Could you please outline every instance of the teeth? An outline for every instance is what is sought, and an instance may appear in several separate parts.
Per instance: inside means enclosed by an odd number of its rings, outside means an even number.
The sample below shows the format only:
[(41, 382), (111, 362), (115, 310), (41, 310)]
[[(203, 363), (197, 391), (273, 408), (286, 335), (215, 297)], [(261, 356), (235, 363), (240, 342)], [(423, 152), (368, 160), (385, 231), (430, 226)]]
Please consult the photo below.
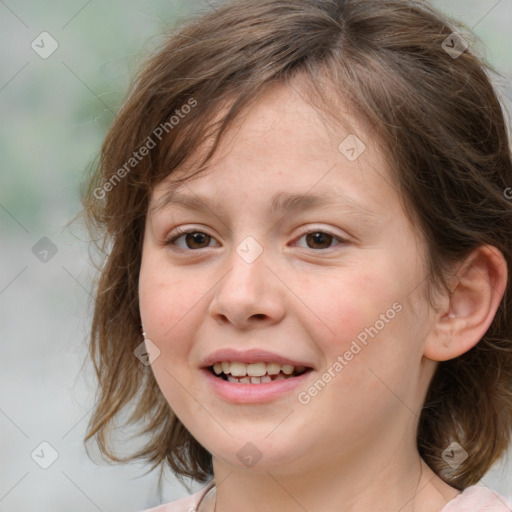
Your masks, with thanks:
[[(307, 368), (303, 366), (282, 365), (278, 363), (268, 363), (260, 362), (247, 364), (238, 362), (221, 361), (223, 362), (216, 362), (213, 366), (214, 373), (217, 375), (223, 373), (228, 376), (228, 380), (231, 382), (230, 378), (240, 377), (242, 379), (233, 379), (237, 382), (257, 383), (262, 382), (268, 382), (272, 380), (281, 380), (281, 378), (285, 378), (284, 375), (289, 376), (294, 373), (299, 374), (303, 373)], [(271, 380), (270, 376), (278, 376)]]
[[(232, 362), (230, 365), (230, 372), (232, 376), (237, 377), (243, 377), (247, 375), (247, 365), (243, 363), (237, 362)], [(223, 373), (226, 373), (225, 369)]]
[(247, 365), (247, 374), (252, 377), (260, 377), (265, 375), (267, 370), (266, 369), (266, 364), (261, 362), (262, 363), (252, 363)]
[(283, 365), (281, 369), (283, 370), (281, 371), (287, 375), (291, 375), (293, 373), (294, 369), (294, 367), (290, 365)]
[(281, 370), (281, 365), (277, 363), (270, 363), (266, 365), (267, 367), (267, 374), (270, 375), (278, 375)]

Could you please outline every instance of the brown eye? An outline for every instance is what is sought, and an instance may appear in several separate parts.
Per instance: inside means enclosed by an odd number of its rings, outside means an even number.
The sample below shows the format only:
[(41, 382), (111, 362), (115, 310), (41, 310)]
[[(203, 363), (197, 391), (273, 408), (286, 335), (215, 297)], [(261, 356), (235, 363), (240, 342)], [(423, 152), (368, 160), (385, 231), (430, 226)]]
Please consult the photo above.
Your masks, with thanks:
[(323, 249), (328, 248), (331, 244), (333, 240), (333, 236), (327, 233), (321, 232), (314, 232), (306, 234), (306, 239), (309, 247), (316, 249)]
[[(320, 250), (323, 249), (329, 249), (337, 245), (342, 244), (346, 240), (323, 231), (311, 231), (304, 234), (299, 240), (305, 239), (305, 243), (299, 244), (299, 246), (310, 249)], [(334, 241), (337, 241), (338, 243), (333, 244)]]
[(204, 233), (198, 232), (186, 233), (185, 237), (186, 243), (189, 248), (194, 249), (207, 247), (211, 238), (210, 236)]
[[(207, 248), (212, 240), (211, 236), (205, 233), (191, 230), (192, 231), (182, 232), (177, 234), (166, 242), (167, 245), (175, 245), (181, 249), (185, 250), (190, 249), (195, 250)], [(184, 243), (177, 243), (179, 239), (184, 239)]]

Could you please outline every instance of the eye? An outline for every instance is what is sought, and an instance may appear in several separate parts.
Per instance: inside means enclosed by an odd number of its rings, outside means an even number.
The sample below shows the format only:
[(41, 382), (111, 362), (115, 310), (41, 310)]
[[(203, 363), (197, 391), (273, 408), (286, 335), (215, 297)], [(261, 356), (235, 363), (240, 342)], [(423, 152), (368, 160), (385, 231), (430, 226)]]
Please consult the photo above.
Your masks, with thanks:
[[(193, 250), (208, 248), (211, 241), (216, 239), (206, 233), (191, 229), (193, 230), (179, 231), (174, 232), (165, 242), (166, 245), (173, 245), (184, 250), (188, 249)], [(339, 243), (334, 245), (339, 245), (347, 241), (328, 232), (319, 230), (308, 231), (297, 240), (306, 239), (306, 246), (302, 245), (302, 247), (318, 250), (331, 248), (333, 241), (337, 240)], [(182, 243), (177, 243), (180, 239), (184, 239)]]
[[(165, 245), (175, 245), (179, 248), (184, 250), (189, 249), (195, 250), (200, 249), (207, 248), (211, 240), (215, 239), (206, 233), (200, 231), (194, 230), (188, 230), (186, 231), (176, 231), (171, 237), (166, 240)], [(185, 246), (175, 243), (183, 237)]]
[(315, 249), (328, 249), (331, 247), (331, 243), (335, 240), (339, 240), (340, 244), (334, 244), (339, 245), (345, 241), (345, 240), (332, 234), (325, 231), (317, 230), (315, 231), (310, 231), (301, 236), (298, 240), (305, 238), (306, 240), (306, 248)]

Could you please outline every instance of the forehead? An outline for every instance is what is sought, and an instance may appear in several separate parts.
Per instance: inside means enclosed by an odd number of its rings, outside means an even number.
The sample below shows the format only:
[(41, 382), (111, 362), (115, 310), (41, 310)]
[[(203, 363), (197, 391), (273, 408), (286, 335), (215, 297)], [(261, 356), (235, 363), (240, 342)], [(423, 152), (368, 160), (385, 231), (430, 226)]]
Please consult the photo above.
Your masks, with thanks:
[[(193, 206), (194, 200), (189, 192), (192, 187), (196, 194), (213, 197), (216, 202), (222, 203), (223, 191), (237, 187), (247, 195), (264, 194), (270, 202), (270, 208), (275, 211), (280, 206), (292, 204), (305, 206), (314, 202), (320, 207), (322, 196), (334, 198), (342, 193), (352, 205), (364, 203), (363, 199), (375, 186), (375, 180), (381, 182), (380, 187), (391, 187), (390, 193), (394, 192), (387, 166), (376, 140), (361, 121), (355, 117), (341, 100), (337, 102), (336, 120), (311, 105), (302, 91), (284, 84), (277, 84), (265, 91), (255, 104), (236, 119), (223, 136), (216, 152), (201, 170), (198, 165), (210, 145), (205, 144), (183, 167), (174, 171), (155, 188), (151, 200), (152, 211), (173, 202)], [(284, 197), (285, 191), (296, 197)], [(196, 176), (186, 179), (200, 170)], [(373, 181), (373, 187), (366, 186)]]

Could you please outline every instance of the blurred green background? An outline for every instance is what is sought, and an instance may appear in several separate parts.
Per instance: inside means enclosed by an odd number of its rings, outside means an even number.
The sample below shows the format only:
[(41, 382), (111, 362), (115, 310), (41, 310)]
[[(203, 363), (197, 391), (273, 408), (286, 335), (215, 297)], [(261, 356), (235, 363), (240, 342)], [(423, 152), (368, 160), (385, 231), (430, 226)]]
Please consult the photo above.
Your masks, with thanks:
[[(212, 8), (204, 1), (157, 0), (91, 1), (76, 0), (47, 2), (0, 0), (1, 65), (0, 70), (0, 147), (1, 169), (0, 208), (1, 257), (0, 276), (0, 311), (3, 336), (0, 361), (0, 458), (0, 510), (137, 511), (159, 503), (156, 487), (156, 473), (142, 477), (143, 466), (108, 466), (103, 463), (94, 464), (83, 451), (82, 440), (94, 394), (94, 380), (79, 373), (85, 354), (91, 305), (90, 284), (94, 273), (89, 260), (87, 236), (78, 223), (65, 227), (80, 210), (81, 183), (97, 157), (103, 137), (123, 99), (130, 80), (141, 61), (160, 43), (165, 32), (179, 19), (196, 10)], [(430, 3), (463, 21), (483, 39), (485, 54), (503, 76), (495, 83), (506, 106), (512, 112), (512, 0), (454, 0)], [(504, 495), (512, 493), (512, 467), (506, 459), (483, 480)], [(48, 58), (41, 58), (30, 44), (39, 41), (41, 32), (48, 32), (59, 46)], [(30, 455), (41, 451), (41, 441), (50, 443), (58, 457), (48, 469), (42, 469)], [(162, 499), (166, 502), (187, 494), (185, 489), (170, 475)], [(47, 251), (44, 257), (37, 251), (40, 247)], [(52, 41), (45, 38), (47, 51)]]

